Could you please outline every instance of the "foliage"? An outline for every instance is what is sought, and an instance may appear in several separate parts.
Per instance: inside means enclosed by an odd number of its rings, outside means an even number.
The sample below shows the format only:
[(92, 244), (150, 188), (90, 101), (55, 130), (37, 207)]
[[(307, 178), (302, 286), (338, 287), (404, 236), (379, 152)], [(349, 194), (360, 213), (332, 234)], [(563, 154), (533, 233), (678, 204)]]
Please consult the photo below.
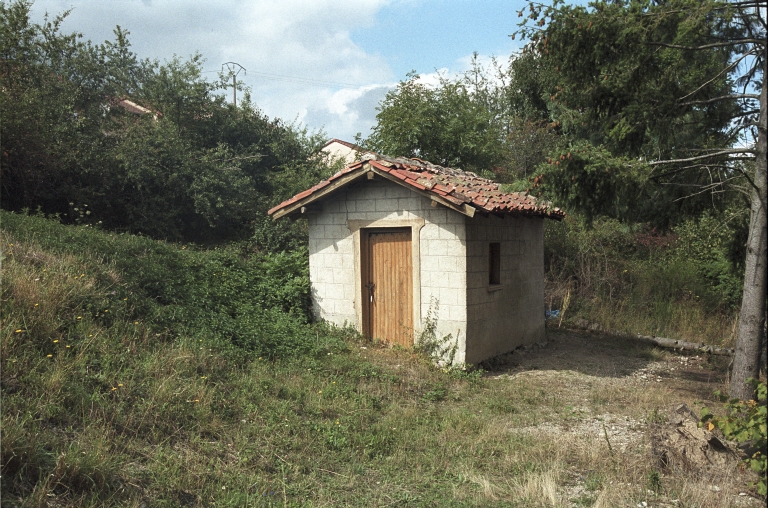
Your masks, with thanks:
[(555, 153), (539, 168), (546, 168), (538, 180), (540, 192), (547, 196), (555, 196), (565, 209), (579, 211), (589, 221), (598, 216), (604, 216), (625, 219), (637, 219), (644, 204), (649, 202), (646, 188), (647, 174), (637, 169), (626, 170), (625, 158), (615, 156), (603, 148), (595, 148), (584, 142), (577, 142), (561, 149), (560, 153)]
[[(167, 339), (188, 337), (229, 347), (234, 344), (253, 355), (272, 358), (317, 353), (324, 350), (307, 324), (311, 318), (307, 256), (305, 249), (289, 253), (252, 253), (245, 256), (236, 248), (199, 250), (192, 245), (180, 246), (129, 235), (109, 235), (85, 226), (67, 227), (47, 219), (2, 212), (3, 230), (30, 244), (27, 253), (38, 249), (55, 256), (79, 255), (88, 266), (83, 272), (93, 289), (74, 301), (57, 302), (62, 322), (55, 330), (43, 329), (39, 338), (30, 331), (29, 337), (43, 342), (50, 333), (63, 337), (79, 337), (77, 318), (95, 320), (101, 323), (111, 323), (118, 319), (139, 323)], [(26, 322), (25, 328), (35, 329), (35, 315), (17, 314), (21, 309), (8, 308), (3, 311)], [(27, 255), (12, 250), (11, 255)]]
[[(556, 76), (548, 98), (550, 115), (568, 131), (596, 146), (603, 145), (612, 152), (652, 158), (682, 155), (684, 148), (708, 139), (715, 143), (725, 143), (725, 131), (738, 106), (737, 100), (694, 103), (681, 103), (678, 99), (687, 95), (693, 101), (728, 95), (732, 85), (727, 74), (718, 74), (728, 63), (733, 50), (725, 46), (708, 51), (684, 51), (663, 45), (697, 46), (717, 39), (734, 36), (728, 24), (732, 13), (726, 13), (724, 19), (718, 18), (717, 3), (678, 0), (674, 2), (657, 3), (648, 1), (593, 2), (589, 7), (553, 2), (550, 7), (530, 3), (530, 18), (548, 20), (545, 28), (523, 24), (522, 34), (531, 40), (530, 51), (535, 51)], [(694, 94), (690, 93), (713, 76), (719, 77)]]
[(504, 183), (514, 183), (523, 190), (531, 186), (526, 179), (533, 175), (536, 167), (556, 144), (557, 136), (552, 126), (536, 117), (526, 115), (529, 109), (517, 88), (523, 86), (517, 72), (512, 69), (518, 60), (513, 60), (506, 68), (493, 59), (488, 66), (483, 66), (474, 54), (470, 70), (455, 78), (440, 76), (436, 84), (431, 84), (412, 72), (395, 90), (390, 91), (378, 107), (377, 123), (367, 139), (357, 139), (358, 143), (372, 150), (395, 156), (418, 157), (437, 164), (469, 170)]
[[(673, 2), (632, 1), (594, 2), (588, 6), (570, 5), (558, 0), (549, 5), (531, 2), (517, 33), (530, 41), (521, 57), (513, 63), (521, 96), (515, 99), (528, 118), (551, 122), (568, 142), (551, 153), (551, 160), (578, 149), (580, 157), (562, 160), (559, 166), (541, 165), (544, 193), (571, 206), (567, 209), (653, 223), (666, 228), (682, 216), (694, 216), (713, 204), (722, 209), (735, 199), (732, 193), (707, 193), (699, 190), (724, 190), (723, 183), (744, 185), (743, 169), (734, 158), (717, 162), (695, 160), (675, 165), (655, 166), (646, 163), (662, 159), (689, 158), (693, 150), (704, 153), (726, 149), (738, 141), (746, 117), (754, 119), (754, 98), (743, 100), (734, 90), (734, 76), (720, 70), (744, 71), (740, 66), (729, 67), (732, 61), (740, 58), (741, 46), (720, 41), (750, 36), (735, 23), (738, 16), (723, 3), (680, 0)], [(579, 199), (583, 186), (570, 187), (584, 178), (601, 190), (640, 188), (638, 194), (599, 192), (591, 199)], [(691, 48), (719, 41), (707, 51)]]
[(711, 213), (702, 214), (698, 219), (689, 219), (673, 228), (672, 233), (676, 236), (676, 240), (669, 252), (669, 257), (680, 262), (684, 261), (694, 264), (712, 293), (718, 294), (724, 305), (736, 310), (741, 302), (741, 293), (743, 281), (743, 255), (740, 256), (743, 245), (747, 214), (740, 210), (727, 210), (718, 216)]
[(461, 369), (461, 366), (454, 365), (455, 356), (458, 349), (458, 337), (454, 339), (451, 333), (445, 336), (439, 337), (437, 331), (437, 316), (439, 308), (439, 302), (433, 298), (422, 324), (422, 330), (419, 335), (414, 341), (414, 350), (425, 356), (429, 360), (437, 364), (446, 366), (451, 369)]
[(504, 133), (485, 104), (479, 101), (465, 83), (441, 77), (439, 86), (434, 88), (420, 81), (420, 76), (411, 73), (406, 81), (400, 82), (396, 89), (387, 93), (378, 109), (377, 123), (368, 139), (363, 142), (366, 148), (394, 156), (416, 157), (441, 165), (475, 171), (486, 170), (500, 164), (503, 159), (503, 141)]
[[(276, 119), (270, 121), (251, 101), (248, 92), (236, 108), (225, 103), (222, 82), (204, 80), (200, 54), (185, 61), (176, 57), (164, 63), (139, 59), (131, 50), (128, 32), (117, 27), (114, 40), (98, 45), (83, 41), (80, 34), (65, 34), (60, 31), (67, 12), (40, 25), (30, 22), (28, 2), (0, 3), (0, 51), (3, 80), (0, 101), (4, 113), (0, 119), (3, 150), (0, 162), (3, 208), (16, 211), (39, 208), (46, 214), (57, 214), (66, 222), (75, 222), (74, 207), (90, 206), (89, 222), (104, 228), (145, 234), (157, 238), (214, 243), (251, 237), (253, 223), (271, 206), (314, 183), (329, 171), (323, 159), (314, 156), (323, 140), (323, 133), (311, 133)], [(121, 99), (129, 99), (152, 112), (145, 114), (130, 113), (120, 106)]]
[(766, 383), (753, 379), (747, 381), (755, 386), (757, 401), (751, 400), (729, 399), (718, 391), (716, 395), (725, 403), (726, 416), (715, 416), (707, 407), (702, 408), (701, 415), (701, 424), (705, 426), (710, 430), (717, 428), (721, 431), (726, 439), (748, 444), (750, 453), (745, 460), (752, 470), (758, 473), (760, 479), (757, 484), (758, 493), (764, 496), (768, 493), (766, 478), (768, 471), (768, 453), (765, 449), (768, 445), (767, 410), (766, 404), (768, 391)]
[(743, 276), (741, 268), (730, 263), (727, 256), (727, 244), (738, 224), (737, 217), (725, 214), (685, 222), (668, 232), (659, 231), (648, 224), (626, 224), (615, 219), (597, 218), (590, 224), (578, 217), (568, 216), (563, 222), (545, 224), (545, 299), (548, 310), (560, 310), (565, 325), (571, 326), (584, 320), (608, 330), (671, 337), (720, 345), (733, 345), (733, 324), (739, 303), (739, 282)]

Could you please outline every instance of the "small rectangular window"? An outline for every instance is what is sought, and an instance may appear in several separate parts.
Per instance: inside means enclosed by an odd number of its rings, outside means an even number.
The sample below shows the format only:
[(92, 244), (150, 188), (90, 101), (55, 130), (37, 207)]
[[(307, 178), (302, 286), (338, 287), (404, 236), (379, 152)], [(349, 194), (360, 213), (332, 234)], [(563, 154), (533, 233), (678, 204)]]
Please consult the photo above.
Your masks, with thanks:
[(501, 285), (500, 274), (500, 243), (489, 243), (489, 285)]

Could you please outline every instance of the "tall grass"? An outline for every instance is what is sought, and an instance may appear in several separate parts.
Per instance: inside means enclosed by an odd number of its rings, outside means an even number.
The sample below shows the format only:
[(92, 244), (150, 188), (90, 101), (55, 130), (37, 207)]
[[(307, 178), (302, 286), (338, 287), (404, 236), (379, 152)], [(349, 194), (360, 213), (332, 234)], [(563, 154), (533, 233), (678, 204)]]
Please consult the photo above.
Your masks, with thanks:
[(589, 228), (577, 218), (571, 217), (560, 223), (548, 222), (545, 236), (546, 298), (549, 309), (565, 309), (564, 324), (589, 323), (611, 331), (663, 336), (722, 346), (733, 346), (737, 325), (737, 308), (740, 302), (741, 273), (738, 266), (728, 260), (729, 231), (713, 217), (706, 216), (697, 222), (689, 221), (668, 232), (660, 233), (641, 224), (629, 225), (606, 219), (596, 221)]
[[(309, 323), (302, 308), (302, 289), (306, 266), (291, 256), (247, 256), (236, 250), (206, 251), (124, 235), (111, 235), (82, 227), (65, 227), (41, 218), (2, 214), (3, 280), (0, 373), (2, 384), (2, 421), (0, 443), (2, 506), (474, 506), (568, 506), (569, 480), (574, 471), (587, 471), (596, 479), (578, 505), (627, 506), (648, 499), (645, 486), (653, 467), (642, 448), (629, 450), (620, 461), (612, 461), (603, 438), (546, 432), (538, 425), (575, 425), (569, 409), (577, 399), (586, 411), (618, 410), (637, 420), (667, 399), (669, 391), (658, 387), (618, 389), (595, 378), (535, 376), (504, 380), (484, 379), (480, 374), (441, 370), (412, 351), (376, 348), (352, 332)], [(668, 492), (685, 502), (698, 491), (682, 492), (671, 478)], [(719, 506), (722, 498), (709, 497), (697, 506)]]
[(280, 357), (320, 352), (315, 336), (306, 325), (310, 319), (309, 281), (306, 252), (273, 254), (245, 253), (235, 247), (201, 251), (190, 245), (175, 245), (130, 235), (107, 234), (85, 227), (65, 227), (44, 218), (2, 213), (7, 286), (4, 311), (9, 318), (4, 324), (13, 329), (23, 328), (25, 337), (43, 347), (42, 343), (53, 338), (72, 341), (83, 340), (87, 326), (129, 326), (168, 340), (181, 337), (226, 347), (234, 344), (256, 356)]

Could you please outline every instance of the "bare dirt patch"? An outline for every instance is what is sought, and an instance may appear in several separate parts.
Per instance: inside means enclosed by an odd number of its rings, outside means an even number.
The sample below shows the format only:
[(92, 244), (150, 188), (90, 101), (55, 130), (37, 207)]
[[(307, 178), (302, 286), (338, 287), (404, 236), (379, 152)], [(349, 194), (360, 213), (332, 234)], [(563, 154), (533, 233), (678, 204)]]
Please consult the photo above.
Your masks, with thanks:
[[(511, 433), (533, 435), (544, 438), (564, 440), (604, 456), (605, 461), (627, 466), (627, 483), (614, 480), (605, 486), (589, 472), (571, 468), (559, 480), (567, 493), (565, 506), (609, 506), (611, 495), (631, 488), (639, 492), (640, 506), (681, 506), (693, 502), (698, 506), (763, 506), (748, 484), (756, 478), (741, 465), (737, 448), (697, 426), (699, 408), (704, 405), (716, 410), (720, 405), (714, 398), (713, 391), (726, 389), (728, 364), (731, 358), (653, 347), (642, 341), (590, 332), (549, 330), (547, 342), (524, 347), (485, 364), (487, 379), (501, 383), (524, 383), (542, 388), (545, 393), (556, 392), (562, 401), (559, 411), (537, 415), (531, 423), (508, 429)], [(638, 486), (638, 477), (629, 478), (632, 463), (635, 471), (645, 471)]]

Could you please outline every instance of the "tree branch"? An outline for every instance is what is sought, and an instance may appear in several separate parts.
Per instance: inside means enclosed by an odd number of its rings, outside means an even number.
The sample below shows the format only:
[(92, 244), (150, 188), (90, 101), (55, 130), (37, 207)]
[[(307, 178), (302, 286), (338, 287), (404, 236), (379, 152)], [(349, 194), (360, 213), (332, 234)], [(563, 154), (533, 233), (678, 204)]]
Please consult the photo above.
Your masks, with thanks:
[(683, 100), (693, 95), (715, 80), (723, 74), (728, 72), (737, 66), (744, 59), (753, 52), (749, 52), (742, 55), (736, 60), (730, 64), (719, 73), (711, 79), (703, 84), (698, 88), (692, 92), (685, 96), (678, 99), (679, 100)]
[(726, 155), (735, 154), (755, 154), (755, 149), (729, 149), (712, 153), (684, 159), (676, 159), (656, 161), (646, 163), (647, 165), (652, 166), (666, 164), (689, 162)]
[(754, 39), (749, 38), (745, 39), (740, 39), (731, 41), (707, 44), (700, 46), (688, 46), (656, 42), (648, 42), (644, 44), (652, 46), (659, 46), (676, 49), (691, 50), (704, 50), (719, 47), (723, 47), (749, 43), (763, 46), (765, 45), (765, 41), (761, 39)]
[(716, 191), (712, 190), (719, 186), (723, 186), (727, 181), (727, 180), (723, 181), (705, 185), (700, 191), (683, 196), (672, 201), (677, 202), (686, 199), (702, 194), (706, 192), (711, 191), (714, 193), (721, 193), (725, 191)]
[(732, 117), (737, 118), (745, 116), (753, 115), (759, 113), (760, 109), (755, 109), (736, 114)]
[(713, 98), (707, 100), (691, 101), (678, 104), (684, 106), (699, 104), (705, 104), (715, 102), (722, 100), (733, 99), (751, 99), (758, 100), (761, 96), (754, 94), (738, 94), (734, 95), (730, 95)]

